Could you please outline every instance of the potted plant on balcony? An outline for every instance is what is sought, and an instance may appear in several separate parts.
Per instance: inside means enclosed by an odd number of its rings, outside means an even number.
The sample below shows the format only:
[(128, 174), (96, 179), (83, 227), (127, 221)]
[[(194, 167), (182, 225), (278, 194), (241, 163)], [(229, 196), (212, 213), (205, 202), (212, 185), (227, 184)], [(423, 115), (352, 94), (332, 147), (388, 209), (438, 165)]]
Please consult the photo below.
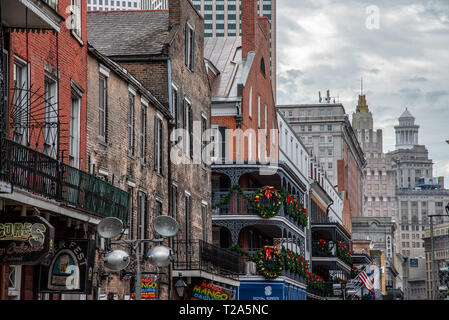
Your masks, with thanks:
[(283, 192), (285, 193), (284, 198), (284, 202), (286, 213), (288, 216), (292, 217), (294, 221), (303, 226), (306, 227), (308, 222), (307, 211), (308, 210), (302, 206), (304, 205), (297, 200), (295, 200), (290, 194)]
[(338, 241), (337, 252), (337, 256), (350, 265), (352, 265), (352, 261), (351, 252), (346, 245), (345, 246), (342, 242)]

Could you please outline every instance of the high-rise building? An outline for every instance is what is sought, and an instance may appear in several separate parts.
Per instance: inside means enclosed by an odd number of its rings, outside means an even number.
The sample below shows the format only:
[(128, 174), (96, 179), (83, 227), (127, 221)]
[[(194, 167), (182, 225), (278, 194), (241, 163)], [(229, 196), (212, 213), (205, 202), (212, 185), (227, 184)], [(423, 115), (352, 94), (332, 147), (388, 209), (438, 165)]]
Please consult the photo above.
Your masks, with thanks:
[(103, 11), (124, 10), (138, 10), (142, 9), (142, 0), (105, 0), (87, 0), (87, 11)]
[[(227, 37), (240, 36), (242, 31), (241, 22), (241, 15), (242, 1), (246, 0), (192, 0), (194, 5), (204, 18), (204, 33), (205, 37)], [(270, 71), (272, 82), (273, 93), (276, 100), (276, 0), (247, 0), (249, 1), (258, 1), (257, 8), (259, 15), (267, 17), (270, 23), (270, 38), (271, 48)]]
[(163, 10), (168, 9), (168, 0), (141, 0), (141, 8), (144, 10)]

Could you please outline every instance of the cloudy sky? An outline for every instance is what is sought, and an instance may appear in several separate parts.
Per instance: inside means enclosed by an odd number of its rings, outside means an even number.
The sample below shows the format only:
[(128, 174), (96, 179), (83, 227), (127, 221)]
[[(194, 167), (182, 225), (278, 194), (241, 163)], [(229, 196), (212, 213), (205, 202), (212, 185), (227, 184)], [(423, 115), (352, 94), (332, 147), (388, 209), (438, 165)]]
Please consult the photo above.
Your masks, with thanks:
[(383, 129), (384, 141), (384, 152), (394, 150), (394, 127), (406, 106), (415, 117), (419, 128), (419, 143), (427, 146), (430, 157), (434, 162), (434, 176), (445, 176), (446, 187), (449, 187), (449, 145), (444, 142), (449, 136), (449, 0), (370, 0), (277, 0), (277, 104), (308, 103), (318, 103), (318, 90), (324, 95), (328, 88), (332, 96), (338, 97), (350, 116), (355, 110), (360, 89), (360, 80), (363, 76), (364, 90), (370, 110), (373, 114), (375, 129)]

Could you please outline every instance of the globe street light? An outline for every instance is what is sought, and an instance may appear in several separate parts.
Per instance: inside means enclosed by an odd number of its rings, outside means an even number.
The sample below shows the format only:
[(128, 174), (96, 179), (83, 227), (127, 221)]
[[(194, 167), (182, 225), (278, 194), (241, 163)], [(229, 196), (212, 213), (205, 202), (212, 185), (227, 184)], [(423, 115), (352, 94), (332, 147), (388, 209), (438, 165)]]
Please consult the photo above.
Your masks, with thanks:
[[(135, 252), (136, 267), (135, 288), (135, 300), (141, 300), (141, 281), (140, 258), (140, 249), (141, 243), (150, 242), (159, 243), (158, 245), (150, 249), (147, 254), (150, 263), (158, 268), (170, 265), (172, 259), (173, 253), (171, 248), (160, 244), (165, 239), (161, 238), (153, 239), (139, 239), (127, 240), (111, 241), (112, 244), (131, 244)], [(114, 217), (108, 217), (101, 220), (97, 227), (97, 231), (100, 236), (107, 239), (111, 239), (124, 232), (122, 220)], [(103, 258), (105, 266), (112, 271), (119, 271), (124, 269), (130, 264), (130, 258), (128, 253), (122, 250), (117, 249), (107, 253)], [(154, 231), (163, 237), (173, 237), (178, 233), (179, 227), (176, 220), (168, 216), (161, 216), (155, 218), (153, 225)]]

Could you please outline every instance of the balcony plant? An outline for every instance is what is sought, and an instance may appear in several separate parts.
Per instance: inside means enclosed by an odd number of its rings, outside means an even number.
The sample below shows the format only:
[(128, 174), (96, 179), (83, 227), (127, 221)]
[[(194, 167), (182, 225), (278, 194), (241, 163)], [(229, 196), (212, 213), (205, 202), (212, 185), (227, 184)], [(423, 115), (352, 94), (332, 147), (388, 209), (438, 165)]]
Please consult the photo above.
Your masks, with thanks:
[(337, 252), (337, 256), (344, 261), (350, 265), (352, 265), (352, 256), (351, 252), (346, 245), (345, 246), (342, 242), (338, 241)]
[(267, 279), (274, 279), (278, 277), (282, 272), (284, 268), (284, 262), (282, 258), (281, 253), (275, 248), (271, 246), (266, 246), (262, 249), (258, 250), (255, 256), (255, 261), (257, 266), (257, 270)]
[(283, 190), (284, 196), (283, 196), (286, 213), (286, 214), (290, 216), (299, 224), (305, 227), (306, 227), (308, 222), (307, 209), (302, 206), (304, 205), (297, 200), (296, 200), (289, 194), (284, 191)]
[(313, 255), (321, 257), (327, 257), (332, 256), (332, 248), (333, 248), (332, 244), (328, 241), (322, 238), (317, 241), (313, 242)]

